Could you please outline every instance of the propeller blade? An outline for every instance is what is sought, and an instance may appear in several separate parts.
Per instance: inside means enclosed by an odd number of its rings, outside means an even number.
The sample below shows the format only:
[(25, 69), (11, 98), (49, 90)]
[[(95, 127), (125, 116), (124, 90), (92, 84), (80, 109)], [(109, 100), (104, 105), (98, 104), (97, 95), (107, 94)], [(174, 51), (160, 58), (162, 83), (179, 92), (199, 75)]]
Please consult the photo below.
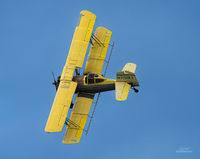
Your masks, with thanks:
[(52, 74), (53, 77), (55, 83), (56, 82), (55, 77), (53, 71)]

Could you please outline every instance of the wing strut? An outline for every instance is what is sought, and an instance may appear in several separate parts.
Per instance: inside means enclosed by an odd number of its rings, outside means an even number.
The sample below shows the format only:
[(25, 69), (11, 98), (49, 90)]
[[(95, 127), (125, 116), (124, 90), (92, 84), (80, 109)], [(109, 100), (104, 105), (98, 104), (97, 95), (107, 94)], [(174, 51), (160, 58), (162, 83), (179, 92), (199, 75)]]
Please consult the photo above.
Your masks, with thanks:
[[(99, 92), (96, 99), (92, 113), (92, 114), (90, 117), (88, 114), (88, 116), (90, 119), (88, 126), (86, 130), (86, 136), (88, 134), (91, 123), (94, 116), (94, 115), (97, 105), (100, 95), (100, 92)], [(105, 76), (108, 68), (108, 65), (110, 61), (114, 46), (114, 41), (111, 45), (111, 49), (108, 60), (106, 61), (105, 59), (106, 64), (106, 68), (105, 68), (103, 76)]]
[[(77, 128), (81, 128), (78, 124), (67, 118), (65, 124), (70, 127), (73, 126), (75, 126)], [(86, 131), (88, 130), (83, 129), (83, 131), (87, 132)]]
[(99, 47), (100, 46), (102, 45), (104, 47), (105, 47), (103, 43), (92, 33), (91, 38), (98, 43)]
[(106, 62), (106, 68), (105, 68), (103, 76), (105, 76), (108, 68), (108, 64), (109, 64), (112, 53), (114, 46), (114, 41), (111, 45), (111, 50), (109, 56), (108, 61), (104, 61)]
[(99, 92), (96, 99), (95, 104), (93, 109), (92, 114), (93, 115), (89, 116), (90, 119), (87, 130), (86, 131), (86, 135), (87, 135), (92, 121), (96, 108), (100, 95), (100, 92)]

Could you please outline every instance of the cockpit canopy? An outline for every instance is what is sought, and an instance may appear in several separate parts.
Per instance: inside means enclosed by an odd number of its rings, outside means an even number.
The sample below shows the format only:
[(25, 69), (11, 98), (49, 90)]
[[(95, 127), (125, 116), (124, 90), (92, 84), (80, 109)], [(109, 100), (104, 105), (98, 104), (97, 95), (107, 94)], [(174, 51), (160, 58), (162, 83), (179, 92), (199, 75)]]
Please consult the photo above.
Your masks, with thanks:
[(86, 76), (90, 78), (98, 77), (98, 75), (96, 74), (87, 74)]
[(104, 81), (104, 79), (102, 79), (99, 75), (95, 74), (87, 74), (85, 77), (85, 84), (92, 84), (99, 83)]

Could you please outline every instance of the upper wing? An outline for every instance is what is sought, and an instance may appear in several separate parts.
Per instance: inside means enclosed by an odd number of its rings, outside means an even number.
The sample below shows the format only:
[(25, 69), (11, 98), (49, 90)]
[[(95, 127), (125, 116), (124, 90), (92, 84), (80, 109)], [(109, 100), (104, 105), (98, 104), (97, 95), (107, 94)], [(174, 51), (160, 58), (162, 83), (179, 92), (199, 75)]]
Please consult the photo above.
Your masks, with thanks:
[(88, 11), (82, 11), (81, 14), (81, 18), (79, 24), (76, 28), (75, 31), (71, 45), (66, 63), (63, 69), (63, 70), (60, 81), (61, 81), (51, 110), (45, 129), (46, 132), (51, 132), (62, 131), (67, 115), (77, 84), (77, 83), (73, 82), (72, 80), (74, 73), (75, 68), (78, 67), (82, 67), (87, 50), (89, 42), (92, 32), (96, 17), (94, 14)]
[(110, 41), (112, 33), (111, 31), (103, 27), (98, 27), (95, 31), (95, 32), (92, 43), (86, 64), (84, 71), (84, 73), (90, 73), (101, 74), (101, 73), (103, 66), (107, 51)]
[(67, 60), (62, 73), (61, 80), (72, 80), (75, 68), (78, 67), (82, 67), (84, 62), (85, 57), (89, 43), (94, 25), (96, 17), (97, 16), (88, 11), (82, 11), (81, 14), (81, 18), (79, 22), (79, 25), (76, 27), (74, 35), (72, 41)]
[(87, 119), (90, 109), (91, 106), (93, 101), (94, 95), (95, 94), (82, 93), (78, 93), (76, 99), (73, 110), (71, 114), (70, 119), (69, 118), (67, 129), (64, 138), (62, 142), (68, 144), (73, 143), (77, 143), (79, 142), (83, 132)]

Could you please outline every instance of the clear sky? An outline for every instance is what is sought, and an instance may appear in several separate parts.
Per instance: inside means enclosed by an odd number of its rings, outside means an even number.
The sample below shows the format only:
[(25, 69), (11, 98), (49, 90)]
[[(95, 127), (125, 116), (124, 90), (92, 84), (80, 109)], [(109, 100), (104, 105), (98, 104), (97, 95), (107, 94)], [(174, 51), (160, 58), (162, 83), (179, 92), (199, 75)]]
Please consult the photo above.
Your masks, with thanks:
[[(74, 159), (83, 158), (112, 159), (200, 159), (200, 154), (200, 74), (200, 0), (125, 0), (121, 1), (115, 0), (42, 0), (16, 0), (0, 0), (0, 7), (0, 90), (0, 159), (7, 159), (56, 159)], [(127, 62), (133, 62), (137, 64), (136, 74), (141, 86), (138, 95), (131, 90), (127, 101), (121, 102), (115, 101), (115, 91), (102, 94), (88, 135), (82, 137), (80, 144), (66, 145), (61, 143), (64, 132), (52, 134), (45, 133), (44, 129), (56, 91), (51, 84), (53, 80), (51, 74), (52, 70), (56, 75), (60, 75), (66, 59), (80, 11), (86, 9), (98, 15), (95, 27), (103, 26), (113, 31), (112, 41), (116, 42), (107, 74), (108, 78), (115, 78), (115, 73), (121, 70)], [(175, 152), (181, 148), (188, 148), (193, 152), (187, 153), (181, 153)]]

